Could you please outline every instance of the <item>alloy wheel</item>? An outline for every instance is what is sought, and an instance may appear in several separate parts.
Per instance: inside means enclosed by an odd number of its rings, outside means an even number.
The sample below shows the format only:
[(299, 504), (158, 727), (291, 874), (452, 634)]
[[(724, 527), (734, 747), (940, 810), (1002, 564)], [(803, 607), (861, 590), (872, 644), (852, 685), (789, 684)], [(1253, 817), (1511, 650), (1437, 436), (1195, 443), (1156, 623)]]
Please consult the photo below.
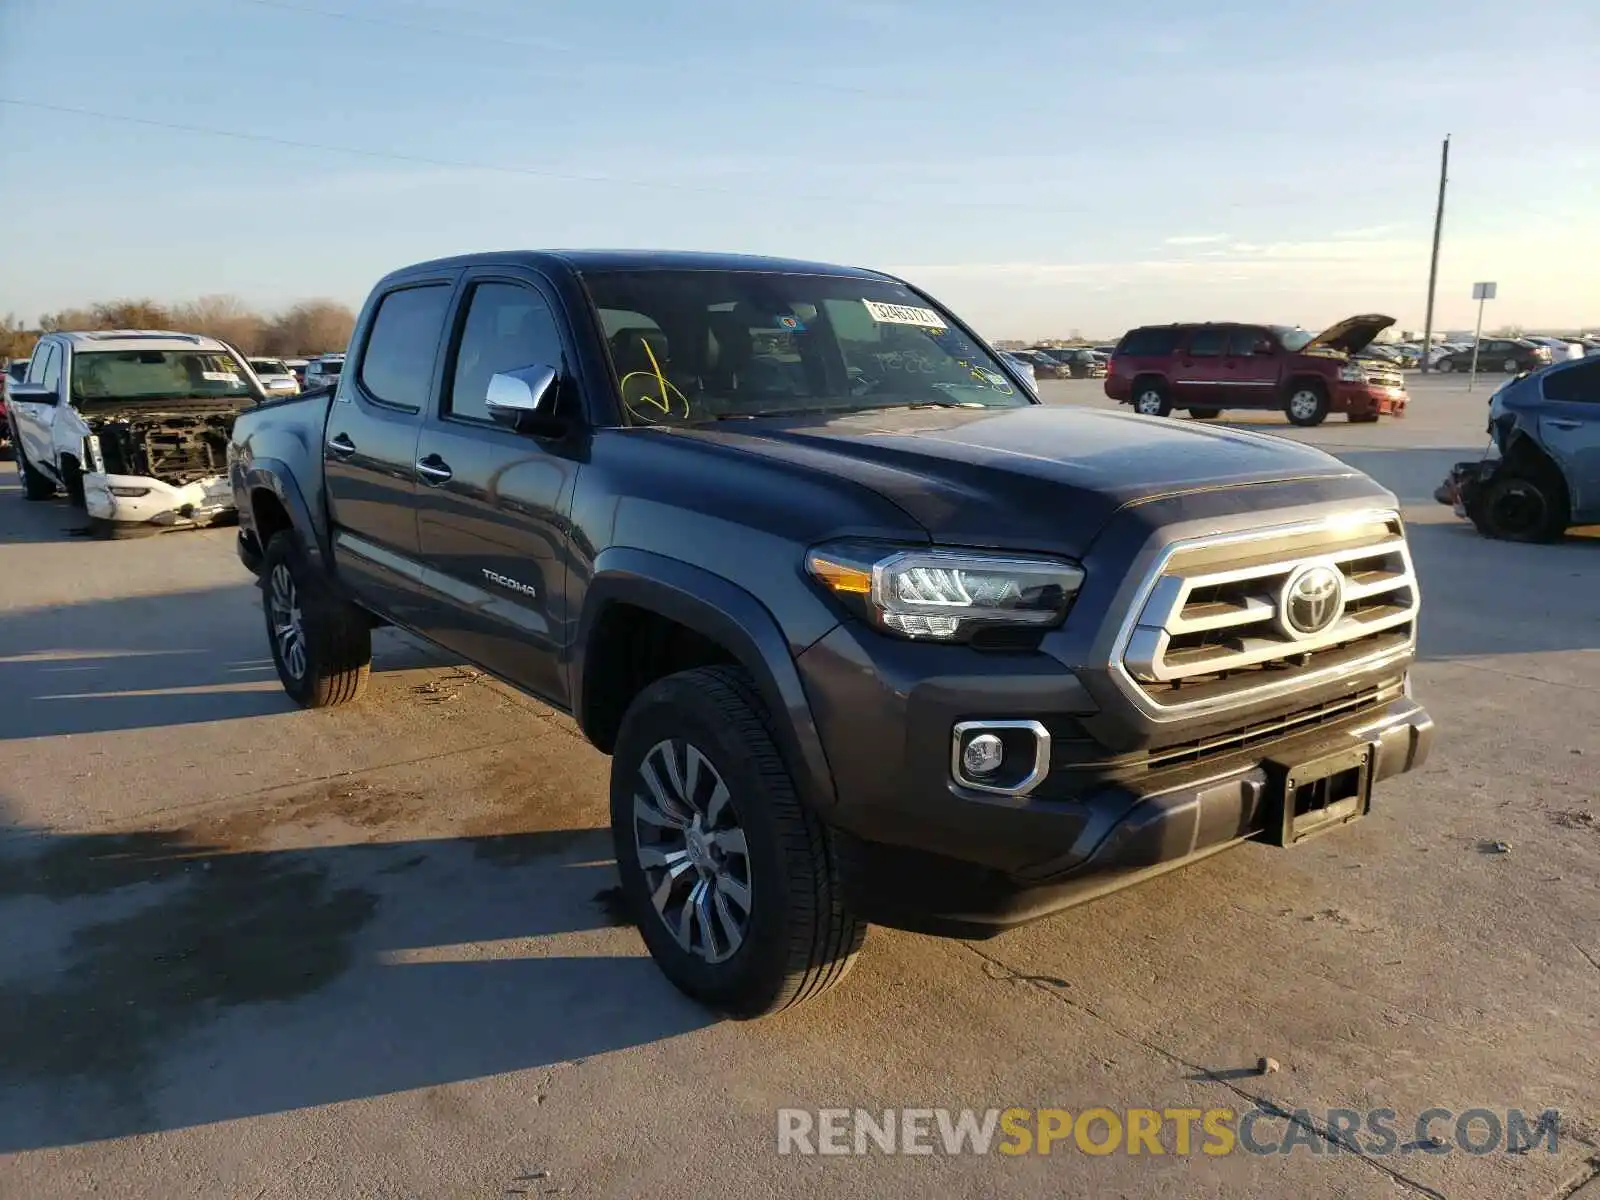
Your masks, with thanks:
[(291, 677), (297, 680), (304, 678), (307, 665), (306, 641), (304, 631), (303, 616), (295, 583), (287, 565), (280, 563), (274, 567), (270, 579), (269, 610), (276, 647), (281, 661)]
[(1303, 389), (1294, 393), (1290, 401), (1290, 411), (1292, 415), (1301, 420), (1309, 420), (1315, 416), (1320, 404), (1320, 396), (1315, 392), (1308, 389)]
[(655, 912), (684, 951), (713, 964), (728, 960), (742, 947), (750, 924), (752, 905), (750, 854), (728, 788), (714, 766), (698, 748), (685, 741), (673, 739), (657, 743), (641, 760), (633, 805), (636, 856)]

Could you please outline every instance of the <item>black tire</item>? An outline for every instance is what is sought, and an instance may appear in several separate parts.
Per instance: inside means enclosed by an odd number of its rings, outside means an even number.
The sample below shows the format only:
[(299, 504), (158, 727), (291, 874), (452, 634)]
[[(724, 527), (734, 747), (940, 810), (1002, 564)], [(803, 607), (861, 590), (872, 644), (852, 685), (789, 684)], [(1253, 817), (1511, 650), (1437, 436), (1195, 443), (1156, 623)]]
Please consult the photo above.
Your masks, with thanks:
[(1220, 415), (1221, 410), (1217, 408), (1192, 407), (1187, 410), (1191, 418), (1198, 420), (1209, 420), (1214, 419)]
[(1502, 365), (1504, 373), (1509, 374), (1517, 374), (1522, 368), (1515, 358), (1509, 358), (1504, 361)]
[(1329, 398), (1326, 388), (1318, 381), (1311, 380), (1291, 384), (1284, 402), (1285, 413), (1291, 423), (1301, 427), (1314, 427), (1324, 422), (1329, 412)]
[(1468, 516), (1482, 535), (1499, 540), (1526, 543), (1547, 543), (1561, 540), (1570, 521), (1568, 502), (1562, 486), (1546, 472), (1521, 474), (1501, 473), (1484, 486), (1473, 490), (1467, 505)]
[(22, 479), (24, 498), (30, 501), (40, 501), (52, 498), (57, 490), (54, 482), (37, 470), (29, 461), (19, 440), (14, 441), (16, 459)]
[(1446, 374), (1452, 373), (1455, 369), (1455, 364), (1454, 360), (1446, 358), (1439, 361), (1434, 368), (1438, 372)]
[(81, 510), (86, 508), (82, 471), (78, 462), (71, 458), (62, 458), (61, 463), (62, 490), (71, 506)]
[[(773, 738), (770, 719), (746, 670), (720, 665), (681, 672), (652, 683), (635, 698), (624, 717), (613, 753), (610, 793), (613, 836), (621, 883), (647, 947), (667, 978), (684, 993), (714, 1009), (741, 1018), (762, 1017), (816, 997), (840, 982), (852, 967), (867, 930), (845, 899), (840, 849), (835, 836), (800, 800)], [(680, 872), (658, 911), (640, 854), (655, 847), (638, 829), (659, 832), (662, 847), (689, 842), (687, 832), (638, 817), (640, 795), (651, 812), (694, 810), (692, 828), (714, 832), (732, 822), (745, 848), (740, 863), (722, 859), (714, 869), (735, 875), (740, 864), (749, 902), (737, 946), (728, 924), (739, 904), (701, 867)], [(643, 771), (647, 762), (660, 783), (663, 746), (683, 768), (666, 765), (666, 773), (688, 778), (689, 749), (700, 755), (695, 774), (703, 783), (720, 779), (726, 786), (726, 803), (698, 804), (672, 781), (673, 805), (653, 804)], [(703, 887), (719, 911), (710, 923), (729, 949), (719, 962), (704, 923), (682, 926), (692, 946), (698, 930), (701, 953), (685, 946), (669, 926), (668, 911), (683, 889), (680, 911), (685, 920), (693, 889)], [(704, 863), (706, 839), (695, 849)], [(659, 860), (648, 868), (666, 873)]]
[[(364, 611), (341, 597), (326, 576), (312, 565), (297, 534), (287, 531), (272, 536), (264, 554), (260, 576), (265, 624), (274, 664), (285, 691), (304, 708), (328, 707), (353, 701), (361, 695), (370, 673), (371, 653), (371, 623)], [(280, 615), (298, 613), (296, 636), (280, 636), (274, 609), (281, 601), (287, 605)]]
[(1156, 379), (1141, 379), (1135, 381), (1130, 398), (1130, 403), (1135, 412), (1150, 416), (1163, 417), (1169, 416), (1172, 410), (1172, 403), (1164, 383)]

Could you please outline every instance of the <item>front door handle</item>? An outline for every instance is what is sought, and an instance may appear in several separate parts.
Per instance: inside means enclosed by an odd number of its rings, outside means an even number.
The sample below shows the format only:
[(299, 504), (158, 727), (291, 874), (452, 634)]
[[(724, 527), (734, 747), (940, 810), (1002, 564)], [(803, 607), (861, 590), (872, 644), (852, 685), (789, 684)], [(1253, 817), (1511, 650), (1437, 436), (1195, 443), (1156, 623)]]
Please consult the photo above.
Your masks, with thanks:
[(1580, 428), (1581, 422), (1571, 419), (1551, 419), (1548, 423), (1554, 428), (1562, 430), (1575, 430)]
[(356, 447), (347, 434), (341, 432), (328, 440), (326, 444), (329, 451), (337, 457), (342, 458), (347, 458), (355, 453)]
[(453, 473), (449, 466), (436, 454), (431, 454), (419, 460), (415, 463), (416, 470), (423, 478), (425, 482), (432, 484), (441, 484), (451, 479)]

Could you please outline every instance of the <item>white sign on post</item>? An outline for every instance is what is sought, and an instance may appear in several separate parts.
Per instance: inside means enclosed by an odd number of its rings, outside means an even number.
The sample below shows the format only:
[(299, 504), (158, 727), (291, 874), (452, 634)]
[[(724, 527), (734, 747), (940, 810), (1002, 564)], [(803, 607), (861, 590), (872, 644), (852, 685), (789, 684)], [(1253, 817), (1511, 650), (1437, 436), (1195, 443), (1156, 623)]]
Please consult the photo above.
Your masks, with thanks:
[(1473, 390), (1477, 373), (1483, 316), (1483, 307), (1486, 300), (1496, 298), (1496, 282), (1478, 282), (1473, 285), (1473, 299), (1479, 302), (1477, 327), (1475, 332), (1473, 350), (1468, 385), (1468, 392)]

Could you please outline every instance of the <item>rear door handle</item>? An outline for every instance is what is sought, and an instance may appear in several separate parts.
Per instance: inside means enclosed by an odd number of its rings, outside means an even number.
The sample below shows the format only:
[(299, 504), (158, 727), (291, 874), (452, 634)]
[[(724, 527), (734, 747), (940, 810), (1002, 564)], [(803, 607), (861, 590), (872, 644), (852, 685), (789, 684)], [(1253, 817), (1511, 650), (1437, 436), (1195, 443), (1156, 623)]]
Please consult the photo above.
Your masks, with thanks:
[(1548, 423), (1554, 428), (1562, 430), (1575, 430), (1581, 427), (1581, 422), (1570, 419), (1551, 419)]
[(329, 451), (337, 457), (346, 458), (354, 454), (356, 450), (356, 446), (347, 434), (341, 432), (328, 440), (326, 444)]
[(415, 462), (415, 468), (425, 481), (431, 484), (441, 484), (451, 479), (453, 474), (449, 466), (436, 454), (431, 454)]

